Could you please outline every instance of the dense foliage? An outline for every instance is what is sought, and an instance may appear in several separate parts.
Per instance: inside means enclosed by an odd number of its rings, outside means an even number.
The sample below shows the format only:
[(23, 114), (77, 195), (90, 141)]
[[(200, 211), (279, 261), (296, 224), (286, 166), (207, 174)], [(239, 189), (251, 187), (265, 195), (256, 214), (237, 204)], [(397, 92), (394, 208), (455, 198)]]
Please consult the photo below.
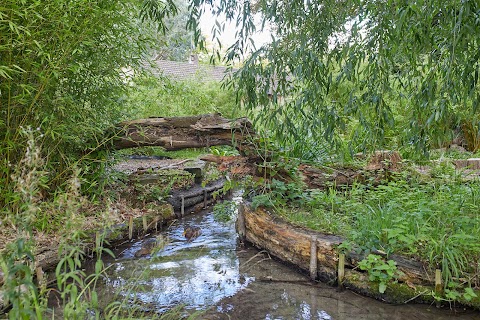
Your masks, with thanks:
[[(102, 163), (105, 130), (126, 117), (175, 116), (221, 111), (227, 117), (238, 117), (238, 109), (233, 104), (235, 91), (260, 128), (268, 130), (284, 148), (283, 152), (313, 159), (326, 155), (327, 144), (352, 151), (393, 147), (410, 149), (417, 153), (449, 142), (459, 134), (472, 152), (480, 148), (478, 107), (480, 99), (479, 70), (480, 2), (473, 0), (367, 1), (190, 0), (190, 27), (195, 33), (183, 33), (180, 26), (186, 19), (185, 10), (179, 18), (162, 23), (164, 18), (177, 12), (180, 0), (4, 0), (0, 8), (0, 185), (1, 224), (12, 226), (19, 235), (0, 262), (7, 280), (4, 296), (13, 306), (11, 318), (38, 316), (45, 310), (45, 296), (33, 281), (33, 274), (24, 261), (33, 261), (31, 243), (27, 242), (24, 231), (48, 232), (62, 228), (70, 238), (79, 239), (70, 223), (80, 216), (81, 185), (91, 192), (101, 180), (91, 176)], [(450, 290), (466, 278), (463, 294), (471, 298), (470, 286), (478, 286), (478, 239), (480, 235), (477, 198), (480, 192), (477, 183), (461, 184), (453, 180), (427, 184), (400, 179), (380, 187), (358, 186), (341, 194), (335, 189), (308, 193), (298, 184), (274, 180), (260, 187), (271, 192), (254, 197), (254, 205), (311, 207), (311, 211), (287, 215), (310, 227), (329, 232), (342, 233), (364, 251), (381, 250), (387, 253), (399, 252), (442, 266), (447, 299), (455, 300), (456, 290)], [(197, 18), (208, 8), (238, 24), (237, 41), (227, 50), (226, 63), (246, 59), (229, 91), (221, 91), (216, 83), (180, 82), (138, 76), (147, 55), (183, 61), (192, 40), (202, 42)], [(74, 247), (57, 268), (57, 279), (65, 306), (66, 315), (82, 317), (93, 308), (98, 316), (97, 297), (87, 282), (95, 283), (103, 267), (100, 262), (95, 274), (88, 278), (80, 266), (85, 252)], [(261, 17), (262, 26), (273, 29), (271, 42), (257, 49), (249, 39), (256, 29), (254, 17)], [(217, 209), (220, 216), (232, 210), (228, 207)], [(366, 268), (374, 269), (376, 261), (365, 261)], [(88, 292), (91, 305), (80, 302)], [(220, 33), (223, 25), (218, 22), (215, 33)], [(20, 284), (28, 287), (26, 293), (18, 289)], [(48, 196), (55, 210), (48, 208)], [(66, 264), (75, 266), (67, 272)]]
[[(237, 22), (237, 40), (229, 49), (226, 56), (227, 61), (234, 61), (251, 52), (238, 74), (239, 91), (247, 108), (256, 112), (252, 114), (258, 122), (270, 124), (270, 129), (284, 145), (291, 146), (302, 140), (307, 147), (314, 141), (325, 140), (338, 147), (346, 144), (352, 150), (360, 150), (402, 146), (418, 153), (451, 141), (459, 133), (471, 150), (478, 148), (480, 87), (478, 76), (480, 68), (479, 58), (480, 4), (476, 0), (458, 1), (428, 0), (412, 1), (347, 0), (343, 1), (294, 1), (262, 0), (241, 2), (228, 0), (213, 1), (205, 0), (190, 0), (192, 14), (190, 24), (191, 28), (198, 28), (196, 21), (203, 11), (210, 9), (218, 15)], [(261, 28), (273, 29), (271, 42), (257, 49), (249, 40), (258, 28), (253, 21), (255, 17), (261, 17)], [(279, 97), (287, 97), (282, 103)]]
[(192, 42), (193, 32), (187, 30), (186, 27), (189, 15), (185, 1), (181, 0), (175, 0), (174, 2), (176, 9), (176, 13), (174, 16), (168, 17), (163, 21), (166, 28), (165, 32), (162, 30), (158, 30), (152, 29), (151, 31), (154, 39), (151, 50), (152, 54), (155, 59), (162, 59), (174, 61), (187, 61), (192, 51)]
[(201, 78), (179, 81), (167, 78), (163, 79), (149, 76), (139, 77), (131, 84), (129, 90), (130, 94), (125, 106), (135, 114), (131, 114), (131, 118), (143, 118), (161, 116), (184, 116), (211, 113), (221, 113), (224, 117), (233, 118), (241, 116), (239, 109), (235, 106), (235, 93), (231, 90), (221, 88), (220, 83), (211, 81), (205, 81)]
[(8, 198), (13, 170), (25, 152), (27, 136), (21, 132), (37, 132), (37, 145), (42, 149), (43, 171), (48, 173), (47, 184), (52, 192), (68, 178), (75, 166), (82, 167), (82, 175), (91, 173), (95, 161), (85, 161), (94, 150), (104, 144), (104, 129), (123, 118), (122, 104), (129, 70), (137, 70), (151, 42), (145, 35), (145, 26), (142, 21), (154, 23), (161, 29), (162, 19), (170, 13), (176, 11), (174, 3), (154, 0), (136, 1), (45, 0), (27, 1), (5, 0), (0, 8), (0, 155), (0, 203), (16, 201)]

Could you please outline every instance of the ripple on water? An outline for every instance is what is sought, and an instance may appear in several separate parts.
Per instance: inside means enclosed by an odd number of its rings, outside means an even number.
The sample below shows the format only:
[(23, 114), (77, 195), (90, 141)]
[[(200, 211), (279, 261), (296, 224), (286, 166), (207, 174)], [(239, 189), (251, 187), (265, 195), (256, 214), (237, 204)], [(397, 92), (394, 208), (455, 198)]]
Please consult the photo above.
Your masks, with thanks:
[[(180, 303), (194, 309), (204, 309), (217, 303), (222, 299), (233, 295), (248, 285), (252, 279), (239, 275), (239, 262), (236, 252), (236, 234), (232, 223), (223, 223), (215, 221), (212, 213), (188, 217), (172, 226), (162, 234), (168, 238), (167, 245), (152, 257), (148, 256), (138, 259), (134, 259), (135, 252), (141, 248), (142, 241), (138, 241), (122, 252), (118, 259), (108, 262), (110, 266), (107, 285), (119, 290), (120, 295), (129, 295), (160, 312), (170, 308)], [(188, 241), (182, 236), (185, 226), (197, 226), (201, 228), (202, 234), (192, 241)], [(132, 279), (136, 279), (138, 285), (133, 291), (121, 288)]]
[[(135, 297), (150, 310), (161, 312), (180, 304), (185, 305), (187, 309), (208, 310), (201, 318), (208, 319), (261, 319), (348, 320), (352, 319), (367, 320), (383, 319), (396, 320), (407, 319), (412, 320), (443, 319), (451, 319), (453, 314), (433, 307), (412, 305), (394, 306), (359, 296), (347, 290), (339, 292), (335, 288), (322, 284), (311, 283), (307, 277), (259, 252), (251, 247), (238, 249), (233, 223), (226, 224), (214, 221), (213, 213), (185, 217), (161, 233), (169, 239), (167, 245), (153, 257), (134, 258), (134, 253), (141, 248), (142, 241), (137, 241), (123, 251), (117, 260), (107, 260), (106, 264), (110, 266), (102, 297), (110, 302), (114, 291), (122, 297), (131, 298)], [(202, 230), (202, 235), (189, 243), (182, 235), (185, 226), (199, 226)], [(455, 319), (467, 320), (480, 318), (479, 314), (474, 311), (467, 314), (455, 315)]]

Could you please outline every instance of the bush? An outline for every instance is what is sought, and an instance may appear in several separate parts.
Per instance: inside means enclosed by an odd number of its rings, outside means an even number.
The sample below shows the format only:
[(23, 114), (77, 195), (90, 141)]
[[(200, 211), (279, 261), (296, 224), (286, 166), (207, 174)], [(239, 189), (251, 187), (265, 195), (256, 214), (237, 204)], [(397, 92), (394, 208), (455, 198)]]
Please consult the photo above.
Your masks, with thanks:
[(165, 78), (158, 78), (147, 75), (134, 80), (130, 88), (130, 94), (126, 103), (129, 110), (133, 111), (131, 116), (137, 118), (158, 117), (179, 116), (196, 115), (210, 113), (220, 113), (227, 118), (233, 118), (243, 116), (236, 105), (235, 93), (231, 89), (221, 88), (221, 84), (217, 82), (203, 82), (197, 79), (181, 81), (176, 81)]

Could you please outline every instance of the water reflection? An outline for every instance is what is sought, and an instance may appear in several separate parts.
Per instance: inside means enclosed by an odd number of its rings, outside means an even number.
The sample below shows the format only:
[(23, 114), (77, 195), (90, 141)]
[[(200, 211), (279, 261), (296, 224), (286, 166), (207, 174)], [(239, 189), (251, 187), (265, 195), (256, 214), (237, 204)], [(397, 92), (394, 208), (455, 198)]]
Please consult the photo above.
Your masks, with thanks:
[[(134, 254), (141, 246), (142, 240), (125, 249), (116, 260), (106, 261), (109, 271), (106, 286), (116, 290), (122, 295), (129, 295), (149, 307), (161, 312), (179, 304), (183, 304), (193, 309), (201, 309), (213, 305), (222, 299), (231, 296), (248, 285), (253, 278), (241, 276), (239, 272), (239, 262), (236, 252), (236, 236), (233, 223), (223, 223), (215, 221), (212, 214), (205, 214), (187, 218), (172, 225), (164, 234), (169, 240), (166, 246), (159, 252), (152, 257), (148, 256), (140, 259), (135, 259)], [(183, 230), (186, 225), (194, 225), (202, 228), (202, 234), (192, 242), (188, 242), (182, 235)], [(138, 287), (132, 292), (124, 288), (132, 279), (136, 279)]]
[[(255, 319), (344, 320), (357, 319), (361, 320), (390, 319), (394, 320), (407, 319), (411, 320), (420, 319), (480, 319), (479, 313), (473, 311), (463, 314), (454, 314), (447, 310), (439, 310), (434, 307), (410, 305), (395, 306), (389, 305), (357, 295), (347, 290), (339, 292), (335, 288), (322, 284), (310, 282), (307, 277), (273, 259), (266, 254), (250, 247), (240, 248), (237, 244), (233, 223), (223, 223), (216, 221), (211, 213), (186, 217), (161, 233), (170, 240), (163, 249), (153, 257), (148, 256), (138, 259), (134, 257), (135, 252), (143, 245), (141, 240), (126, 248), (121, 248), (117, 259), (105, 261), (110, 266), (102, 297), (111, 302), (113, 294), (117, 294), (132, 301), (136, 299), (143, 307), (154, 311), (161, 312), (183, 303), (189, 310), (206, 310), (200, 319)], [(181, 235), (185, 226), (199, 226), (202, 230), (202, 235), (190, 243)]]
[(478, 312), (459, 310), (455, 311), (438, 309), (433, 306), (423, 305), (391, 305), (361, 296), (347, 290), (339, 292), (336, 288), (320, 283), (311, 283), (307, 277), (290, 268), (285, 266), (270, 258), (265, 253), (259, 254), (255, 248), (246, 248), (238, 253), (240, 264), (240, 273), (245, 273), (256, 279), (248, 287), (235, 295), (222, 300), (215, 309), (207, 312), (203, 318), (211, 320), (218, 319), (229, 319), (233, 320), (254, 319), (276, 320), (281, 319), (288, 320), (292, 319), (305, 320), (378, 320), (382, 319), (397, 320), (422, 320), (433, 319), (437, 320), (456, 319), (480, 319)]

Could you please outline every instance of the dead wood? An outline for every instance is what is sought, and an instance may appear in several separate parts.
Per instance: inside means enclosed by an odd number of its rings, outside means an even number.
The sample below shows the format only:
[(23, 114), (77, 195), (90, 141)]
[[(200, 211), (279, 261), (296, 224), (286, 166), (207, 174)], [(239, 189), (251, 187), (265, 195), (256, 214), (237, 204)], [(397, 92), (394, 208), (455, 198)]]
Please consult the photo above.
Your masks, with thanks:
[[(335, 281), (338, 259), (338, 253), (336, 247), (345, 240), (339, 236), (322, 234), (314, 231), (296, 227), (286, 222), (280, 218), (270, 214), (263, 209), (252, 210), (248, 205), (242, 203), (242, 209), (238, 212), (243, 215), (242, 220), (246, 240), (258, 247), (265, 249), (273, 255), (285, 261), (293, 264), (306, 271), (309, 271), (310, 263), (310, 252), (312, 235), (317, 238), (318, 278), (330, 281)], [(406, 283), (418, 285), (431, 285), (434, 277), (421, 262), (395, 255), (391, 255), (387, 258), (395, 261), (398, 269), (403, 273), (398, 280)], [(358, 263), (365, 258), (363, 255), (353, 252), (347, 253), (346, 268), (358, 271)]]
[(148, 146), (157, 146), (162, 147), (166, 150), (178, 150), (188, 148), (195, 148), (208, 147), (218, 145), (230, 145), (237, 146), (247, 144), (247, 138), (254, 134), (250, 121), (246, 118), (241, 118), (232, 120), (224, 118), (218, 114), (203, 115), (183, 117), (166, 117), (142, 119), (122, 122), (117, 127), (119, 132), (113, 141), (113, 148), (118, 149)]
[(223, 188), (225, 180), (220, 179), (204, 187), (200, 186), (196, 186), (185, 191), (179, 191), (173, 192), (171, 196), (166, 201), (176, 210), (180, 210), (182, 206), (182, 197), (183, 201), (184, 208), (188, 208), (194, 206), (198, 204), (203, 204), (205, 194), (206, 192), (207, 200), (208, 201), (213, 198), (214, 193), (219, 191)]
[(341, 167), (326, 167), (320, 168), (303, 164), (299, 166), (299, 170), (302, 180), (309, 189), (325, 189), (329, 187), (340, 187), (349, 186), (357, 182), (361, 183), (367, 180), (368, 174), (361, 170), (355, 168)]
[(366, 167), (367, 170), (386, 170), (396, 172), (400, 171), (402, 167), (402, 158), (400, 154), (396, 151), (384, 151), (376, 151), (370, 158), (368, 163)]

